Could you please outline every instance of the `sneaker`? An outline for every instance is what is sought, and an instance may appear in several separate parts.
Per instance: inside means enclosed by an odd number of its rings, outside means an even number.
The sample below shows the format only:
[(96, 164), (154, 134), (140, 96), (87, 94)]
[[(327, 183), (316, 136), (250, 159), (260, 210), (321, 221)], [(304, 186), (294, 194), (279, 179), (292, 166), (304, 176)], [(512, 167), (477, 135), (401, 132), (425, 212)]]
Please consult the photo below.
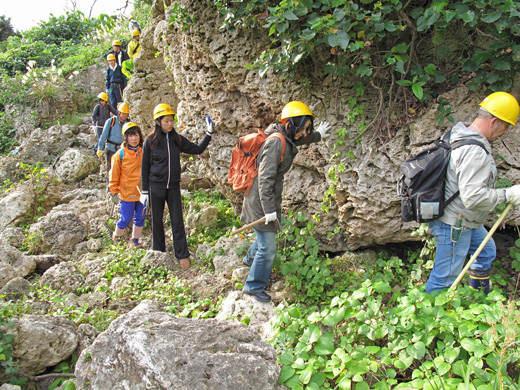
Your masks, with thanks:
[(254, 292), (247, 290), (244, 289), (243, 292), (244, 294), (249, 295), (256, 299), (257, 301), (266, 303), (271, 301), (272, 298), (266, 293), (262, 291), (263, 292)]

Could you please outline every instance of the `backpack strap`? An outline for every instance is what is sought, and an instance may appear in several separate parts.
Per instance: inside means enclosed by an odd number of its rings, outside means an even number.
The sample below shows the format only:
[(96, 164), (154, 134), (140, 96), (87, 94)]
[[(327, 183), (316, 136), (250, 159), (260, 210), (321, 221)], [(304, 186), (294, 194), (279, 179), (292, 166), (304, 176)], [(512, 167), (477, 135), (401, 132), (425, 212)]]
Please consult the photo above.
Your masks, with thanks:
[[(476, 140), (472, 139), (467, 139), (463, 140), (455, 141), (451, 144), (451, 149), (453, 150), (463, 146), (470, 145), (480, 146), (485, 152), (487, 154), (489, 154), (488, 150), (485, 147), (482, 143)], [(459, 196), (460, 192), (458, 189), (452, 196), (445, 201), (445, 206), (452, 202), (455, 198)], [(451, 131), (447, 133), (447, 134), (451, 132)], [(444, 136), (443, 139), (444, 141)]]
[(271, 134), (266, 138), (268, 138), (272, 136), (274, 136), (280, 139), (282, 143), (282, 150), (281, 157), (279, 163), (280, 164), (283, 160), (286, 147), (286, 141), (284, 135), (279, 132), (275, 132)]
[(119, 151), (120, 161), (122, 165), (124, 154), (124, 150), (122, 147)]

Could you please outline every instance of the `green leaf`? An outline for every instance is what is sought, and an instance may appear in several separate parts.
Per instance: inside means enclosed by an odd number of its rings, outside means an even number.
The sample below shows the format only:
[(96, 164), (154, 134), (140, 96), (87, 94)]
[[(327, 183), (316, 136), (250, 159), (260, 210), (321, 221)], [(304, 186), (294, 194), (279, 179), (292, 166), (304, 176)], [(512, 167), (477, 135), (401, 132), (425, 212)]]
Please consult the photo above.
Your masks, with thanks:
[(464, 338), (464, 339), (460, 341), (461, 345), (466, 351), (471, 352), (476, 352), (474, 351), (482, 346), (482, 342), (480, 340), (476, 339)]
[(334, 342), (334, 334), (332, 333), (324, 333), (320, 338), (316, 344), (314, 348), (314, 351), (319, 355), (328, 355), (333, 353), (335, 349)]
[(412, 86), (412, 90), (416, 97), (420, 100), (422, 100), (423, 96), (423, 87), (418, 84), (413, 84)]
[(493, 23), (499, 19), (502, 15), (502, 13), (500, 12), (494, 12), (492, 13), (488, 13), (483, 17), (481, 19), (483, 22), (488, 23)]
[(436, 71), (436, 66), (433, 64), (431, 63), (424, 67), (424, 71), (428, 74), (433, 75), (435, 75)]
[(511, 69), (511, 63), (509, 59), (505, 57), (500, 57), (502, 58), (497, 58), (492, 61), (492, 66), (498, 71), (512, 70)]
[(285, 11), (284, 15), (287, 20), (291, 20), (293, 21), (298, 20), (298, 17), (291, 11)]
[(329, 314), (324, 317), (323, 321), (322, 321), (324, 325), (332, 327), (334, 326), (342, 320), (344, 319), (345, 312), (345, 308), (341, 307), (342, 308), (333, 307), (335, 308), (332, 308)]
[(370, 388), (370, 386), (364, 381), (362, 381), (356, 384), (354, 389), (357, 390), (369, 390)]
[(405, 86), (410, 86), (412, 85), (412, 81), (408, 80), (398, 80), (396, 83), (399, 85), (403, 86), (407, 87)]
[(301, 312), (298, 307), (294, 306), (292, 306), (288, 308), (287, 311), (290, 317), (295, 318), (301, 318)]
[(388, 293), (392, 291), (392, 287), (387, 283), (379, 281), (379, 282), (374, 283), (374, 290), (379, 293)]
[(299, 38), (304, 41), (308, 41), (314, 38), (316, 34), (315, 32), (308, 28), (306, 28), (299, 34)]
[(280, 357), (280, 363), (285, 366), (290, 365), (292, 364), (294, 360), (294, 356), (290, 353), (288, 352), (284, 352)]
[(304, 384), (308, 384), (314, 372), (314, 369), (312, 365), (310, 364), (300, 373), (299, 377), (299, 381)]

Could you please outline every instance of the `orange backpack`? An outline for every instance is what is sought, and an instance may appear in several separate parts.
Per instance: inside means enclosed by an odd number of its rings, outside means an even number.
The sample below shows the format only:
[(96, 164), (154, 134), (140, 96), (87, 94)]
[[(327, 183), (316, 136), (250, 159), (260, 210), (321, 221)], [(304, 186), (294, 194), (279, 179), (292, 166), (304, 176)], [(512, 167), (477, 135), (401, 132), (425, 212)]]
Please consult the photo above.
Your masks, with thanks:
[(233, 190), (238, 191), (245, 191), (245, 195), (249, 194), (255, 178), (258, 174), (258, 170), (256, 166), (257, 158), (261, 145), (270, 137), (278, 137), (282, 142), (282, 151), (279, 164), (283, 161), (283, 157), (285, 152), (286, 141), (283, 135), (278, 132), (274, 132), (267, 137), (262, 129), (258, 129), (257, 133), (248, 134), (239, 138), (237, 145), (232, 150), (231, 163), (230, 161), (228, 182), (233, 186)]

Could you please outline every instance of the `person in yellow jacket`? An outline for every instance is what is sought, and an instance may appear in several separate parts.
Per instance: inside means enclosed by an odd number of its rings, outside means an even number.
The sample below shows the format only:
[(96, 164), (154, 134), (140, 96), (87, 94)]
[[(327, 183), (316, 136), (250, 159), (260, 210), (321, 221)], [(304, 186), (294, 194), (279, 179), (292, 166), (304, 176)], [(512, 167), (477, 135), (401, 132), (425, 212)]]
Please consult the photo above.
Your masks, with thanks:
[(127, 52), (128, 50), (129, 59), (123, 62), (122, 69), (123, 73), (129, 78), (130, 78), (134, 68), (133, 63), (134, 59), (138, 57), (141, 49), (140, 40), (140, 33), (137, 29), (132, 32), (132, 41), (128, 45)]
[(139, 201), (140, 197), (142, 152), (142, 147), (144, 140), (140, 127), (136, 124), (132, 122), (128, 122), (123, 126), (122, 131), (124, 139), (123, 147), (112, 156), (111, 169), (109, 173), (109, 191), (113, 201), (116, 205), (120, 201), (120, 217), (112, 237), (115, 243), (121, 242), (124, 231), (133, 221), (133, 227), (131, 241), (131, 245), (137, 248), (142, 247), (139, 241), (145, 221), (146, 210), (145, 206)]

